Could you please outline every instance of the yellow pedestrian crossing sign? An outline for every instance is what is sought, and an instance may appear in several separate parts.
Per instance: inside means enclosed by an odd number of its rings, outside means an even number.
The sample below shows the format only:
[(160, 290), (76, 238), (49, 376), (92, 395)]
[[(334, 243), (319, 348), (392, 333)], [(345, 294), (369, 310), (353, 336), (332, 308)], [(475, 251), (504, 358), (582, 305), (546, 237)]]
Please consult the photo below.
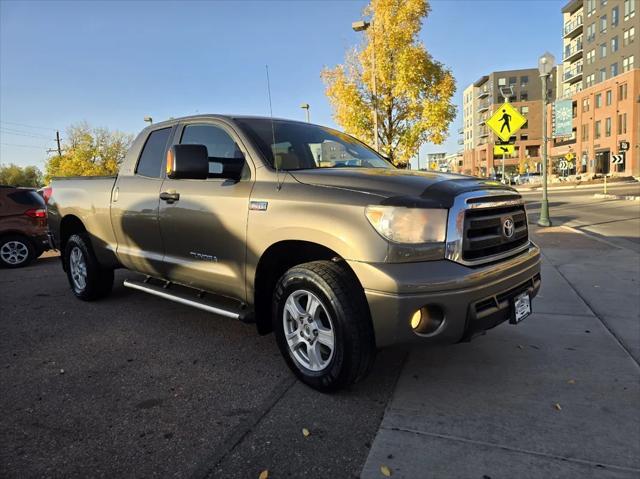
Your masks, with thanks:
[(526, 118), (517, 111), (509, 102), (505, 102), (491, 117), (486, 123), (501, 140), (507, 142), (511, 136), (517, 132), (526, 122)]
[(515, 151), (515, 146), (513, 145), (494, 145), (494, 156), (503, 155), (505, 155), (509, 157), (512, 156)]

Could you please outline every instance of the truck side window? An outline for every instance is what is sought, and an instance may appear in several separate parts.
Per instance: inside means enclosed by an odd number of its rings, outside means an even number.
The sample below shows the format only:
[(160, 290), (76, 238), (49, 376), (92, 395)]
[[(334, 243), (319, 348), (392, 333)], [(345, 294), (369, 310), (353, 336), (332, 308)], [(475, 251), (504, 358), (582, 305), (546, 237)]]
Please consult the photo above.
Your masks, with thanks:
[(245, 160), (244, 155), (236, 143), (226, 131), (219, 127), (213, 125), (193, 124), (185, 127), (182, 134), (181, 144), (201, 144), (207, 147), (209, 159), (209, 178), (219, 178), (224, 177), (223, 172), (227, 173), (232, 172), (238, 173), (242, 172), (242, 178), (245, 178), (249, 171), (245, 167)]
[(152, 132), (149, 136), (141, 153), (136, 170), (136, 174), (148, 177), (157, 178), (161, 177), (161, 170), (167, 144), (171, 130), (170, 126), (169, 128), (160, 129)]

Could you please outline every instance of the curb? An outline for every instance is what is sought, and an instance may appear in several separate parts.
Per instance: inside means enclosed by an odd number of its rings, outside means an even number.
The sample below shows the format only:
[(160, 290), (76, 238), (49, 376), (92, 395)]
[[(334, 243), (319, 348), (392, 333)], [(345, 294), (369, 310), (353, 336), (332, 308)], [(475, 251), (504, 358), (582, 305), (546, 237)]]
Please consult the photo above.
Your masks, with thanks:
[(628, 195), (618, 195), (608, 194), (596, 193), (595, 195), (594, 193), (594, 198), (606, 199), (619, 200), (636, 201), (640, 201), (640, 196)]

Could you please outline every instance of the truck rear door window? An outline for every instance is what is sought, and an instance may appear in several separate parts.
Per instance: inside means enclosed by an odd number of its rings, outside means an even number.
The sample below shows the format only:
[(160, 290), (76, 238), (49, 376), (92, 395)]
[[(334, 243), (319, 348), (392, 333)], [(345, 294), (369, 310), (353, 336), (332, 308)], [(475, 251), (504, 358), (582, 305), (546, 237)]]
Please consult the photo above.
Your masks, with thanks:
[(136, 174), (148, 177), (157, 178), (161, 178), (161, 170), (167, 144), (171, 130), (170, 126), (169, 128), (160, 129), (152, 132), (149, 136), (146, 142), (137, 165)]

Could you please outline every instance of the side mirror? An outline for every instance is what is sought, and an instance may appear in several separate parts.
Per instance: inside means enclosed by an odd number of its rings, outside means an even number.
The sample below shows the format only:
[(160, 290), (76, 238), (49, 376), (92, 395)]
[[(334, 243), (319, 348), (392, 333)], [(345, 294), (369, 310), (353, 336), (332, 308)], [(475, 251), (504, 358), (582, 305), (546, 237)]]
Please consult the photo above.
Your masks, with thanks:
[(207, 148), (205, 145), (183, 144), (171, 146), (167, 154), (166, 169), (167, 177), (171, 179), (207, 179), (209, 171), (209, 161)]

